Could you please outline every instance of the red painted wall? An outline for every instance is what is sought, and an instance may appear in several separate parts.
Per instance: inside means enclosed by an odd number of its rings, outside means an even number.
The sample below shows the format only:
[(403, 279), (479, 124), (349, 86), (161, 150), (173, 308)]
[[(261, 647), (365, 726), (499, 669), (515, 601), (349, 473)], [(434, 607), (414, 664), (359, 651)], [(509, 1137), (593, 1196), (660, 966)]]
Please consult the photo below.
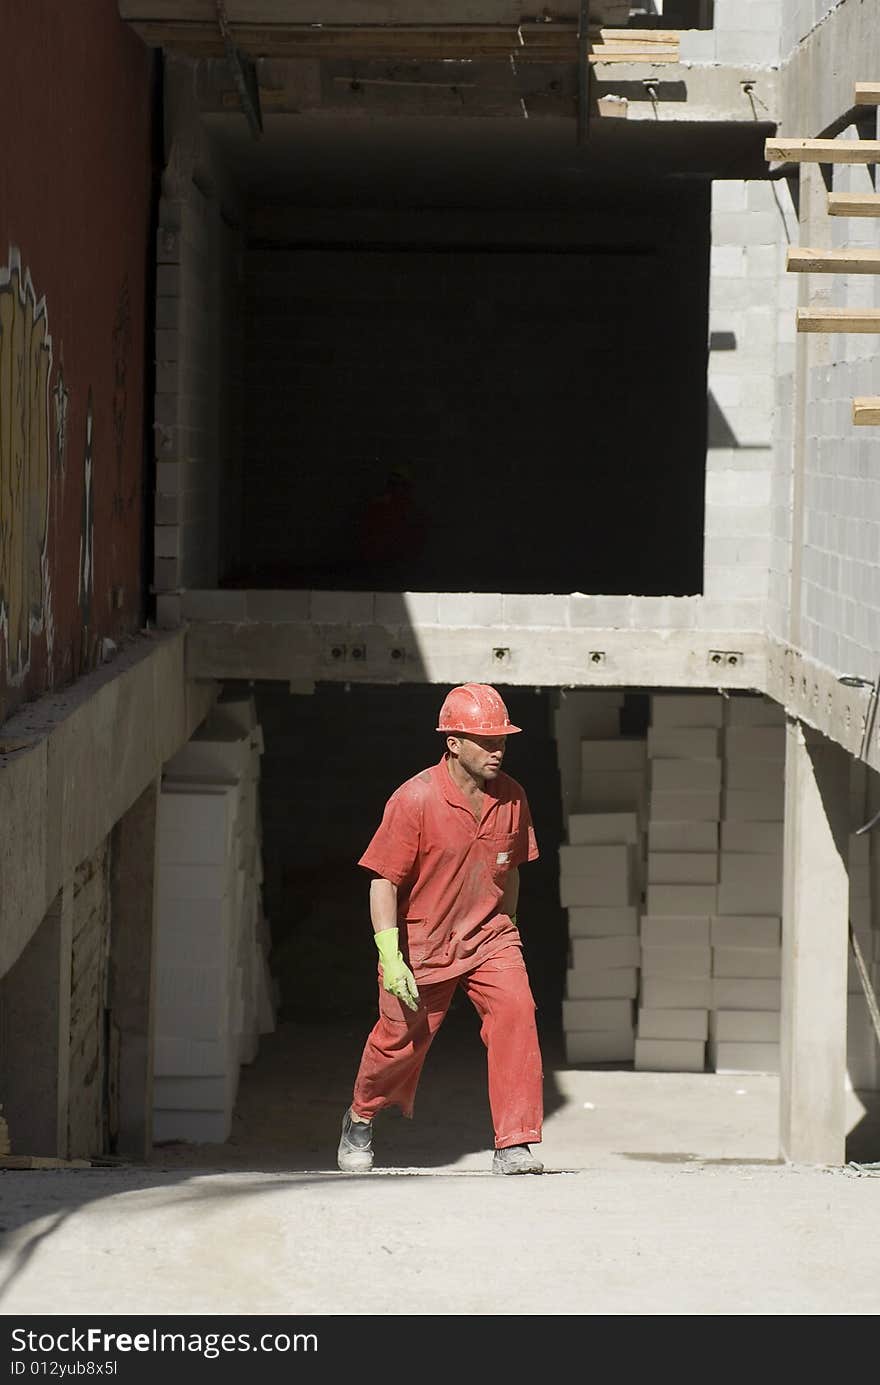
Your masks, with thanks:
[(119, 18), (115, 0), (2, 0), (0, 47), (4, 55), (0, 100), (3, 153), (0, 159), (0, 720), (22, 700), (68, 682), (98, 662), (103, 637), (119, 640), (142, 623), (145, 598), (142, 582), (144, 468), (148, 464), (145, 369), (153, 210), (153, 143), (156, 58)]

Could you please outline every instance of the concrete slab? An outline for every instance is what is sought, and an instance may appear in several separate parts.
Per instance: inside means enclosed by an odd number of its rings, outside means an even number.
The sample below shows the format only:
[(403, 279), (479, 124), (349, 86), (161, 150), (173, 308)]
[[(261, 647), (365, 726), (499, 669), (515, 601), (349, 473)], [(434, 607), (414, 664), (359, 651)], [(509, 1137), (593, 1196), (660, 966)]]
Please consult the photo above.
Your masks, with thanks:
[[(484, 1062), (475, 1020), (456, 1005), (428, 1060), (413, 1122), (389, 1116), (377, 1124), (378, 1171), (364, 1176), (335, 1171), (335, 1145), (365, 1028), (285, 1024), (264, 1039), (257, 1062), (243, 1071), (232, 1136), (224, 1147), (160, 1147), (148, 1165), (58, 1173), (5, 1173), (0, 1180), (0, 1212), (8, 1229), (0, 1257), (0, 1311), (123, 1314), (278, 1313), (294, 1324), (297, 1315), (429, 1315), (874, 1314), (876, 1249), (871, 1229), (880, 1213), (880, 1178), (776, 1162), (776, 1078), (666, 1074), (565, 1067), (558, 1039), (544, 1039), (547, 1100), (543, 1178), (492, 1178)], [(865, 1123), (864, 1106), (850, 1093), (852, 1130)]]

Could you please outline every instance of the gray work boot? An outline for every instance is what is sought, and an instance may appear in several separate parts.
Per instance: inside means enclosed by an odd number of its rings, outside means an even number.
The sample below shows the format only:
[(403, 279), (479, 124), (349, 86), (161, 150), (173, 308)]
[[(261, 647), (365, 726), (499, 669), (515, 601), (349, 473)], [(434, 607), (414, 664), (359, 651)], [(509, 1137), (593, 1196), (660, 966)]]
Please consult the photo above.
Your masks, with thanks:
[(352, 1119), (350, 1107), (343, 1118), (341, 1135), (337, 1155), (338, 1168), (342, 1171), (351, 1172), (365, 1172), (372, 1168), (373, 1161), (372, 1138), (372, 1123), (357, 1122)]
[(544, 1170), (544, 1165), (533, 1156), (527, 1144), (521, 1144), (498, 1149), (494, 1153), (492, 1168), (493, 1174), (541, 1174)]

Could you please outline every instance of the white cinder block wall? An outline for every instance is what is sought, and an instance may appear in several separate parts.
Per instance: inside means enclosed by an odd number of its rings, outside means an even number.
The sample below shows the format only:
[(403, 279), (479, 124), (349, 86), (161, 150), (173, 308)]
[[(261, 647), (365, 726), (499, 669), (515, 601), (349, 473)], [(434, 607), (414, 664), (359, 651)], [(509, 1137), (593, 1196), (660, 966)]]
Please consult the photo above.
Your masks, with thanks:
[[(857, 396), (880, 394), (880, 371), (876, 336), (859, 334), (807, 335), (803, 348), (806, 355), (803, 445), (804, 484), (799, 629), (791, 632), (806, 653), (841, 672), (874, 678), (880, 644), (880, 438), (876, 429), (853, 426), (851, 401)], [(880, 244), (876, 222), (871, 219), (827, 217), (822, 188), (817, 187), (818, 196), (809, 197), (809, 214), (802, 219), (801, 244), (853, 248)], [(815, 306), (872, 307), (880, 305), (880, 288), (876, 275), (836, 274), (806, 275), (804, 300)], [(874, 191), (867, 166), (834, 166), (834, 191)], [(858, 138), (852, 126), (837, 138)]]
[(773, 427), (778, 405), (775, 382), (793, 364), (794, 290), (784, 275), (790, 201), (786, 185), (764, 181), (723, 180), (713, 182), (709, 310), (710, 351), (708, 369), (709, 413), (706, 465), (704, 595), (749, 602), (762, 613), (770, 595), (770, 575), (776, 495)]

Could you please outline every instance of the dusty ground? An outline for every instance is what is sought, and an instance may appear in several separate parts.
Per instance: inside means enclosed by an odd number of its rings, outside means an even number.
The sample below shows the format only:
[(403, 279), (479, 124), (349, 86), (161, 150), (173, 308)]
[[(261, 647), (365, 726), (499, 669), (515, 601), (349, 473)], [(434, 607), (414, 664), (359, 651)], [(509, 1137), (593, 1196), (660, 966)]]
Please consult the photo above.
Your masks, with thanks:
[(287, 1024), (263, 1041), (259, 1060), (244, 1071), (233, 1137), (225, 1146), (157, 1148), (149, 1166), (0, 1174), (0, 1216), (5, 1232), (0, 1262), (0, 1313), (403, 1315), (873, 1315), (880, 1307), (880, 1180), (863, 1167), (880, 1159), (880, 1125), (854, 1093), (848, 1096), (851, 1133), (847, 1167), (833, 1170), (780, 1164), (777, 1159), (777, 1081), (769, 1076), (676, 1075), (565, 1068), (555, 1041), (544, 1042), (546, 1080), (545, 1177), (493, 1178), (482, 1050), (469, 1014), (453, 1012), (430, 1057), (412, 1123), (392, 1116), (376, 1122), (377, 1172), (363, 1176), (338, 1174), (334, 1148), (364, 1033)]

